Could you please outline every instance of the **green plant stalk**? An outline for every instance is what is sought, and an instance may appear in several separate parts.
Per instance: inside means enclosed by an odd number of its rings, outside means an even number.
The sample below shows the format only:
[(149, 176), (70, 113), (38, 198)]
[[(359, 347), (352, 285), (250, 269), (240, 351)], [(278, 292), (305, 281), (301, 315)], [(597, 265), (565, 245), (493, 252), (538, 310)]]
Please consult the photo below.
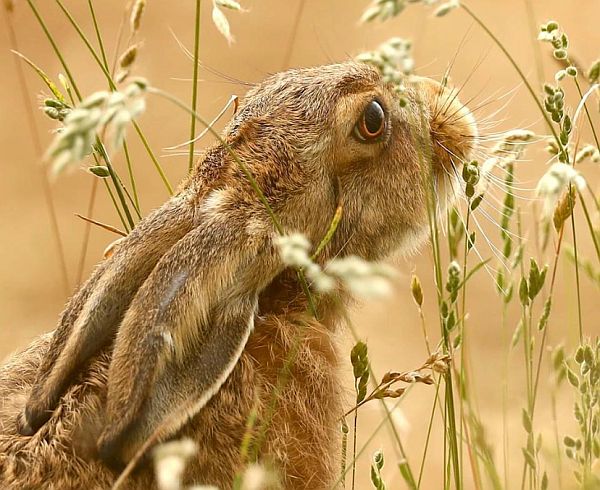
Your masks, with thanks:
[(509, 459), (508, 454), (509, 440), (507, 428), (508, 410), (508, 394), (509, 390), (508, 385), (508, 373), (510, 345), (510, 338), (508, 334), (507, 312), (508, 308), (508, 305), (503, 296), (502, 300), (503, 304), (502, 309), (502, 319), (503, 343), (506, 349), (506, 355), (504, 359), (503, 372), (502, 395), (502, 415), (503, 437), (503, 466), (504, 488), (508, 490)]
[[(432, 160), (430, 140), (419, 133), (413, 132), (412, 135), (419, 150), (420, 165), (428, 170), (423, 173), (423, 184), (427, 192), (427, 209), (428, 223), (431, 237), (438, 307), (440, 312), (443, 299), (442, 287), (441, 257), (439, 239), (439, 233), (435, 214), (436, 206), (434, 191), (432, 170), (429, 164)], [(458, 458), (458, 445), (456, 433), (456, 425), (453, 392), (452, 368), (445, 375), (445, 412), (444, 416), (445, 426), (449, 429), (444, 431), (444, 457), (446, 461), (448, 434), (450, 438), (449, 446), (450, 460), (454, 472), (455, 486), (457, 490), (461, 489), (460, 468)], [(444, 325), (444, 321), (440, 313), (439, 318), (444, 352), (451, 355), (452, 349), (450, 341)], [(421, 127), (427, 127), (422, 111), (420, 111), (420, 121)], [(449, 483), (445, 473), (444, 480), (444, 488)], [(421, 101), (417, 101), (419, 106), (423, 105)]]
[[(575, 225), (575, 219), (574, 212), (571, 212), (571, 225), (573, 240), (573, 246), (575, 262), (576, 285), (577, 299), (578, 317), (579, 339), (581, 345), (583, 342), (582, 312), (581, 305), (581, 298), (580, 283), (579, 266), (578, 253), (576, 232)], [(570, 188), (568, 194), (571, 208), (572, 210), (574, 205), (573, 200), (573, 196)]]
[[(196, 0), (195, 15), (195, 26), (194, 49), (194, 56), (193, 61), (194, 65), (193, 69), (192, 92), (192, 99), (191, 106), (192, 110), (197, 111), (198, 78), (199, 58), (200, 29), (201, 0)], [(194, 142), (196, 127), (196, 118), (191, 115), (190, 128), (190, 140), (189, 151), (188, 172), (192, 170), (194, 163), (194, 150), (195, 140)]]
[[(551, 131), (557, 143), (560, 150), (564, 150), (563, 146), (546, 112), (540, 102), (531, 85), (510, 54), (498, 39), (480, 19), (474, 14), (472, 10), (463, 3), (461, 3), (461, 7), (477, 22), (499, 47), (508, 59), (521, 78), (537, 105), (547, 125)], [(579, 323), (580, 337), (582, 337), (581, 313), (581, 308), (578, 265), (576, 259), (576, 273), (577, 287), (578, 307)], [(574, 240), (576, 235), (573, 214), (571, 217)], [(597, 143), (598, 145), (598, 140), (590, 117), (589, 121)], [(586, 114), (589, 114), (585, 106)], [(574, 246), (575, 252), (578, 247)], [(547, 329), (545, 329), (544, 334), (545, 335)]]
[[(85, 261), (87, 253), (91, 231), (91, 223), (86, 222), (85, 226), (83, 239), (76, 279), (76, 286), (82, 283)], [(87, 218), (92, 216), (96, 197), (98, 184), (98, 178), (94, 178), (92, 181), (92, 186), (86, 214)]]
[(129, 225), (130, 229), (134, 228), (135, 224), (132, 217), (124, 195), (120, 180), (116, 174), (112, 165), (105, 147), (98, 137), (96, 140), (96, 146), (99, 150), (101, 156), (105, 162), (115, 189)]
[[(127, 166), (129, 178), (134, 198), (132, 203), (139, 218), (141, 218), (141, 212), (139, 202), (134, 174), (133, 175), (131, 160), (126, 141), (124, 141), (123, 145)], [(102, 58), (102, 62), (107, 73), (109, 69), (109, 66), (103, 41), (92, 0), (88, 0), (88, 4), (93, 23), (96, 36)], [(113, 85), (109, 82), (109, 89), (114, 90)]]
[(92, 19), (95, 32), (100, 50), (104, 66), (108, 69), (108, 62), (102, 38), (96, 16), (94, 7), (93, 6), (92, 0), (88, 0), (88, 5)]
[[(595, 126), (592, 120), (587, 106), (587, 102), (583, 102), (583, 107), (593, 135), (595, 143), (597, 148), (600, 148), (600, 144), (599, 139), (596, 132)], [(573, 79), (577, 89), (579, 95), (582, 102), (584, 97), (580, 84), (576, 76)]]
[[(98, 56), (86, 35), (83, 32), (71, 14), (64, 6), (60, 0), (54, 0), (56, 2), (80, 37), (96, 62), (101, 69), (106, 78), (111, 90), (116, 90), (116, 85), (110, 73)], [(170, 195), (173, 195), (173, 189), (154, 153), (150, 147), (145, 136), (142, 132), (137, 122), (133, 121), (132, 123), (145, 149), (154, 165)], [(31, 4), (31, 0), (27, 1)], [(79, 94), (79, 98), (81, 101), (81, 97)]]
[[(63, 68), (76, 95), (80, 102), (82, 97), (74, 78), (59, 48), (39, 12), (31, 0), (27, 0), (28, 4), (50, 43)], [(119, 188), (113, 169), (109, 170), (114, 184), (125, 212), (128, 217), (127, 220), (132, 228), (133, 224), (126, 202)], [(83, 38), (87, 45), (94, 53), (96, 59), (102, 68), (104, 68), (101, 62), (93, 50), (88, 40), (87, 40), (74, 20), (62, 5), (59, 0), (56, 0)], [(98, 145), (101, 149), (101, 152), (108, 164), (108, 156), (98, 138), (97, 141)], [(121, 213), (117, 207), (118, 214), (127, 231), (131, 230), (126, 224)], [(116, 206), (116, 201), (111, 192), (111, 198)]]
[(102, 179), (108, 192), (115, 209), (116, 209), (117, 213), (124, 228), (127, 233), (131, 231), (128, 226), (127, 222), (123, 216), (123, 215), (119, 207), (112, 191), (106, 179)]
[(460, 7), (482, 28), (500, 49), (507, 58), (510, 63), (516, 71), (534, 100), (547, 125), (560, 148), (562, 150), (563, 146), (553, 125), (530, 83), (512, 56), (500, 41), (483, 22), (468, 6), (461, 2)]
[[(534, 392), (532, 409), (530, 414), (533, 420), (537, 397), (537, 392), (541, 370), (542, 359), (544, 351), (547, 334), (547, 327), (543, 331), (540, 347), (538, 361), (536, 368), (536, 373), (534, 385)], [(555, 281), (558, 268), (558, 263), (560, 256), (561, 247), (564, 235), (564, 225), (560, 231), (554, 259), (552, 275), (548, 297), (551, 298), (553, 297)]]
[(594, 231), (593, 226), (589, 212), (587, 206), (583, 197), (582, 193), (578, 190), (579, 199), (581, 203), (588, 226), (592, 231), (591, 236), (597, 256), (600, 263), (600, 246), (598, 242), (598, 236)]
[(531, 0), (524, 0), (530, 32), (530, 38), (532, 42), (532, 49), (534, 54), (536, 71), (539, 86), (542, 86), (544, 82), (544, 74), (543, 63), (539, 47), (539, 43), (536, 41), (537, 35), (537, 27), (532, 2)]
[[(416, 482), (404, 447), (395, 425), (391, 420), (391, 411), (382, 398), (380, 401), (382, 407), (386, 414), (385, 420), (390, 422), (389, 425), (391, 435), (395, 440), (401, 456), (406, 462), (407, 475), (405, 481), (411, 490), (417, 490)], [(347, 312), (343, 309), (343, 305), (339, 304), (341, 313), (347, 327), (351, 333), (355, 342), (359, 340), (358, 334)], [(369, 378), (374, 388), (377, 386), (377, 377), (374, 372), (370, 363), (369, 364)], [(410, 385), (404, 395), (414, 386)], [(398, 403), (402, 400), (402, 396), (398, 401)], [(359, 455), (363, 452), (360, 450)], [(350, 471), (348, 467), (346, 471)]]
[(74, 78), (64, 58), (53, 37), (49, 31), (46, 24), (34, 4), (32, 0), (26, 0), (51, 45), (64, 70), (75, 93), (79, 101), (81, 101), (82, 97)]
[[(462, 318), (462, 326), (461, 331), (462, 341), (461, 355), (460, 388), (460, 418), (464, 423), (460, 423), (460, 440), (463, 441), (463, 426), (465, 429), (465, 434), (475, 487), (476, 489), (480, 489), (482, 484), (478, 461), (477, 457), (473, 453), (467, 422), (464, 416), (464, 402), (467, 398), (467, 389), (469, 380), (468, 371), (468, 363), (466, 357), (467, 350), (466, 337), (466, 308), (468, 256), (470, 243), (469, 229), (471, 213), (471, 198), (467, 198), (467, 212), (465, 228), (464, 258), (462, 272), (463, 282), (461, 287), (462, 295), (461, 315), (459, 316), (457, 310), (457, 317)], [(463, 453), (464, 444), (461, 443), (460, 450), (460, 459), (461, 481), (462, 485), (464, 485)], [(474, 409), (468, 401), (470, 411), (474, 415)]]
[[(358, 414), (358, 410), (355, 410), (353, 416), (353, 453), (351, 485), (352, 490), (355, 490), (356, 466), (357, 437), (357, 428)], [(355, 390), (357, 394), (359, 390), (358, 385), (359, 380), (355, 379)]]
[[(392, 411), (389, 411), (385, 416), (379, 423), (372, 432), (367, 439), (363, 445), (358, 451), (355, 460), (358, 460), (378, 433), (386, 423), (393, 425), (390, 416)], [(342, 474), (334, 483), (330, 488), (330, 490), (334, 490), (338, 489), (338, 485), (340, 485), (347, 474), (351, 469), (353, 461), (351, 461), (350, 464), (346, 465), (344, 470)], [(396, 403), (392, 408), (394, 411), (400, 404), (403, 399), (399, 399)], [(415, 486), (410, 486), (410, 490), (417, 490), (416, 484)], [(413, 387), (409, 385), (407, 391)]]
[[(348, 427), (345, 418), (342, 422), (343, 433), (342, 438), (341, 461), (340, 476), (341, 484), (342, 488), (346, 488), (346, 480), (345, 476), (346, 472), (347, 456), (348, 431)], [(356, 455), (353, 456), (356, 457)]]
[[(445, 418), (448, 430), (443, 431), (445, 443), (448, 434), (450, 437), (449, 452), (455, 481), (455, 489), (461, 489), (460, 468), (458, 458), (458, 445), (456, 433), (456, 426), (453, 393), (452, 368), (445, 375), (445, 409), (447, 412)], [(435, 197), (433, 194), (433, 187), (430, 182), (426, 187), (428, 190), (428, 218), (434, 254), (434, 266), (436, 278), (436, 288), (438, 299), (438, 308), (441, 308), (443, 298), (441, 289), (443, 282), (441, 270), (441, 257), (437, 222), (435, 218)], [(442, 316), (440, 314), (440, 323), (442, 334), (444, 353), (452, 353), (451, 343), (445, 328)], [(430, 172), (426, 172), (428, 179), (431, 182)]]
[(436, 391), (429, 419), (427, 432), (426, 439), (420, 465), (418, 479), (417, 484), (417, 488), (420, 488), (424, 469), (432, 429), (437, 403), (439, 399), (439, 391), (441, 376), (439, 376), (436, 383)]
[[(531, 417), (531, 406), (530, 408), (531, 393), (529, 367), (529, 356), (532, 352), (529, 350), (530, 334), (530, 330), (528, 324), (528, 319), (527, 308), (521, 301), (521, 319), (525, 365), (525, 373), (527, 397), (527, 402), (528, 412)], [(522, 236), (521, 215), (520, 208), (518, 208), (517, 216), (518, 244), (519, 248), (522, 247)], [(521, 484), (521, 490), (525, 488), (528, 464), (524, 459), (523, 464)], [(519, 264), (521, 276), (523, 280), (526, 276), (523, 261), (521, 260)], [(532, 482), (530, 479), (530, 487)], [(528, 306), (531, 307), (531, 302)]]
[[(449, 447), (450, 455), (450, 461), (452, 465), (456, 490), (462, 488), (461, 482), (456, 424), (453, 390), (452, 369), (449, 369), (445, 376), (445, 402), (447, 413), (446, 419), (448, 432), (450, 437), (450, 443)], [(439, 243), (439, 238), (436, 219), (432, 214), (435, 208), (433, 203), (430, 203), (431, 210), (429, 213), (430, 226), (433, 227), (432, 240), (434, 247), (434, 261), (436, 272), (439, 307), (441, 307), (442, 295), (441, 257)], [(444, 352), (451, 354), (452, 350), (451, 343), (447, 332), (444, 326), (442, 317), (440, 315)]]
[[(499, 40), (469, 7), (462, 3), (460, 5), (485, 31), (502, 51), (517, 72), (536, 103), (538, 107), (554, 137), (560, 150), (564, 152), (564, 148), (554, 127), (531, 85), (513, 58), (508, 51)], [(582, 337), (581, 306), (581, 300), (579, 282), (579, 273), (577, 260), (575, 262), (577, 287), (578, 311), (580, 337)], [(595, 130), (585, 103), (584, 108), (591, 126), (597, 144), (598, 146), (598, 139)], [(571, 214), (574, 241), (576, 241), (575, 234), (574, 216)], [(581, 97), (583, 97), (581, 90), (577, 81), (576, 84)], [(577, 247), (574, 242), (575, 255), (577, 255)]]
[[(51, 232), (54, 240), (58, 257), (64, 294), (68, 295), (70, 291), (66, 258), (61, 236), (52, 190), (45, 170), (41, 170), (41, 183), (49, 219)], [(43, 154), (43, 150), (38, 129), (35, 122), (34, 110), (28, 95), (27, 83), (23, 69), (19, 59), (15, 59), (15, 67), (19, 81), (19, 86), (20, 92), (25, 108), (25, 113), (35, 151), (39, 157)], [(10, 45), (14, 51), (19, 51), (17, 38), (11, 18), (11, 12), (5, 11), (5, 18)]]
[(136, 182), (132, 166), (128, 145), (124, 139), (123, 144), (123, 148), (126, 161), (128, 174), (131, 187), (133, 194), (134, 207), (139, 217), (141, 217), (141, 211), (139, 199)]
[(341, 220), (343, 212), (343, 209), (341, 205), (339, 205), (336, 210), (329, 227), (326, 233), (323, 238), (318, 245), (314, 253), (312, 254), (311, 259), (315, 260), (329, 243), (333, 237)]
[(142, 219), (141, 213), (140, 212), (137, 208), (135, 203), (134, 198), (130, 193), (125, 185), (117, 173), (116, 175), (119, 183), (122, 188), (124, 193), (132, 207), (138, 219)]
[(559, 490), (562, 490), (563, 487), (562, 482), (562, 451), (559, 439), (558, 428), (558, 423), (556, 407), (556, 389), (553, 387), (551, 396), (552, 416), (554, 432), (557, 457), (557, 472), (558, 486)]

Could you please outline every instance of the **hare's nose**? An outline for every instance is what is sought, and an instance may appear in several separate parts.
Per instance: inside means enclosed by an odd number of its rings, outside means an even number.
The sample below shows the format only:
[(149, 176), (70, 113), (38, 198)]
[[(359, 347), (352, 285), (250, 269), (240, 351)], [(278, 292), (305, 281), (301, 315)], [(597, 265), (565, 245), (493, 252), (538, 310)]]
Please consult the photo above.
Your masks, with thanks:
[(431, 79), (424, 83), (426, 92), (429, 92), (430, 128), (432, 138), (437, 145), (457, 164), (471, 159), (478, 142), (478, 130), (476, 121), (469, 108), (460, 101), (458, 89), (450, 88)]

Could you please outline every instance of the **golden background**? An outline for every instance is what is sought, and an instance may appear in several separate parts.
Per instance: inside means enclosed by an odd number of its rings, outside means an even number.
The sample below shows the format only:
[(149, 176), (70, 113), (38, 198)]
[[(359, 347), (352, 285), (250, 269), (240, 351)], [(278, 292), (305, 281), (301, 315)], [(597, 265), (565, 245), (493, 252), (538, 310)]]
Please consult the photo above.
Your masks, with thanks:
[[(541, 117), (517, 75), (489, 37), (460, 10), (440, 19), (431, 17), (431, 10), (411, 4), (401, 16), (383, 24), (360, 25), (358, 21), (368, 1), (326, 0), (242, 0), (246, 13), (227, 13), (236, 42), (229, 46), (210, 21), (210, 2), (203, 1), (200, 56), (205, 68), (200, 71), (199, 113), (211, 120), (233, 94), (243, 95), (245, 86), (234, 81), (253, 82), (287, 67), (309, 66), (345, 60), (394, 36), (413, 39), (417, 73), (439, 79), (452, 57), (456, 56), (450, 78), (472, 108), (484, 104), (475, 114), (479, 119), (489, 114), (497, 124), (490, 132), (524, 126), (544, 133)], [(67, 263), (69, 286), (65, 289), (43, 193), (41, 155), (33, 143), (7, 30), (0, 28), (0, 356), (25, 346), (35, 335), (51, 329), (69, 293), (78, 280), (85, 224), (73, 213), (87, 214), (92, 177), (83, 170), (60, 176), (51, 186)], [(550, 19), (558, 20), (571, 39), (571, 53), (586, 67), (599, 55), (600, 37), (598, 26), (600, 3), (596, 0), (533, 0), (535, 23), (527, 16), (526, 1), (470, 1), (470, 5), (503, 41), (531, 81), (537, 83), (534, 49), (540, 49), (546, 78), (551, 81), (556, 68), (549, 47), (535, 42), (536, 26)], [(414, 269), (422, 280), (426, 298), (425, 313), (430, 337), (437, 340), (439, 333), (431, 278), (432, 261), (427, 248), (417, 257), (396, 260), (400, 275), (393, 298), (366, 303), (354, 311), (353, 320), (362, 337), (367, 340), (374, 369), (380, 375), (387, 370), (407, 370), (418, 367), (426, 356), (418, 314), (409, 293), (410, 274)], [(489, 274), (481, 271), (470, 285), (468, 326), (475, 399), (501, 469), (501, 412), (502, 368), (506, 352), (500, 320), (500, 302)], [(190, 100), (192, 64), (175, 40), (175, 36), (190, 50), (193, 45), (194, 1), (149, 0), (139, 38), (144, 43), (133, 72), (184, 100)], [(170, 156), (164, 148), (188, 140), (189, 116), (163, 100), (151, 97), (140, 123), (173, 184), (183, 176), (187, 168), (187, 156)], [(106, 88), (105, 79), (54, 2), (38, 2), (40, 9), (85, 94)], [(416, 386), (401, 404), (401, 435), (413, 468), (418, 470), (434, 393), (433, 387)], [(574, 268), (563, 260), (558, 271), (558, 288), (550, 324), (550, 346), (562, 342), (572, 346), (577, 337)], [(20, 50), (54, 78), (62, 69), (26, 3), (18, 0), (12, 18)], [(513, 460), (510, 470), (515, 482), (521, 470), (520, 447), (526, 442), (519, 412), (524, 403), (521, 345), (510, 354), (508, 379), (510, 384), (509, 422)], [(167, 198), (167, 193), (136, 137), (129, 135), (144, 214)], [(369, 456), (381, 446), (387, 455), (384, 476), (389, 489), (403, 488), (396, 466), (399, 457), (385, 427), (374, 436), (359, 464), (360, 488), (367, 488)], [(108, 54), (112, 55), (125, 3), (106, 0), (95, 3)], [(436, 416), (422, 488), (440, 488), (443, 463), (441, 424)], [(545, 153), (532, 150), (516, 168), (520, 187), (532, 189), (544, 171)], [(581, 278), (585, 332), (598, 335), (598, 292), (585, 276)], [(544, 452), (554, 450), (546, 377), (543, 373), (536, 423), (544, 434)], [(92, 226), (88, 252), (82, 265), (84, 278), (115, 236)], [(377, 404), (361, 409), (359, 427), (359, 447), (383, 417)], [(92, 217), (115, 226), (121, 226), (104, 189), (100, 186)], [(92, 40), (94, 35), (86, 2), (71, 0), (65, 3)], [(44, 148), (49, 144), (55, 123), (36, 110), (35, 123)], [(531, 191), (518, 201), (524, 212), (524, 240), (533, 239)], [(29, 100), (37, 107), (44, 87), (33, 72), (25, 66)], [(558, 407), (561, 434), (571, 426), (571, 402), (567, 395)], [(481, 215), (480, 223), (492, 242), (498, 245), (499, 228)], [(587, 164), (581, 168), (591, 184), (598, 182), (597, 165)], [(479, 232), (478, 249), (484, 259), (494, 254)], [(587, 231), (581, 225), (582, 254), (592, 255)], [(510, 308), (509, 337), (516, 326), (518, 311)], [(351, 386), (351, 372), (345, 355), (346, 378)], [(118, 168), (123, 168), (123, 155), (115, 156)], [(486, 209), (497, 222), (498, 210)], [(553, 480), (557, 468), (548, 468)]]

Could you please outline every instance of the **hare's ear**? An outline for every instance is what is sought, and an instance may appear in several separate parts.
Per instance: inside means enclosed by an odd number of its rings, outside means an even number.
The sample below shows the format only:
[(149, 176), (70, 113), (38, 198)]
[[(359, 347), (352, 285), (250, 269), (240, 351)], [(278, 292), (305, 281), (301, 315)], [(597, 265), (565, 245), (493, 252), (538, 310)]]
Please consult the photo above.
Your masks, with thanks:
[(23, 413), (18, 420), (19, 430), (24, 435), (32, 435), (49, 419), (61, 396), (74, 378), (74, 374), (92, 357), (111, 342), (129, 304), (140, 286), (150, 273), (162, 255), (193, 227), (194, 207), (184, 195), (174, 197), (146, 218), (120, 243), (112, 256), (98, 266), (90, 278), (71, 299), (62, 315), (47, 352), (42, 360)]
[(238, 209), (230, 216), (221, 214), (203, 217), (201, 224), (182, 239), (162, 258), (136, 295), (119, 329), (109, 370), (106, 419), (108, 423), (98, 443), (101, 457), (114, 465), (125, 461), (137, 450), (143, 441), (158, 429), (162, 438), (170, 436), (200, 410), (226, 380), (239, 358), (252, 329), (259, 293), (282, 268), (281, 261), (271, 242), (272, 227), (268, 225), (253, 227), (251, 233), (245, 232), (246, 226), (235, 226), (241, 213)]

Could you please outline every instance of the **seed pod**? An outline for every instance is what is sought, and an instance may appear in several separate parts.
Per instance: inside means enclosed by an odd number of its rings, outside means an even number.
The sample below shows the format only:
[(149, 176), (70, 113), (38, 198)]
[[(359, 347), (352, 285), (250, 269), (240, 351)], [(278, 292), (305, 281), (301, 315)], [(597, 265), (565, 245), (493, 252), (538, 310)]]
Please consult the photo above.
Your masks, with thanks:
[(138, 50), (138, 45), (136, 44), (130, 47), (123, 53), (119, 59), (119, 66), (122, 68), (127, 68), (133, 64), (137, 56)]
[(237, 1), (233, 0), (216, 0), (216, 3), (220, 6), (233, 10), (241, 11), (241, 6)]
[(577, 68), (574, 66), (570, 66), (566, 68), (566, 72), (568, 75), (572, 77), (576, 77), (578, 73)]
[(415, 302), (420, 309), (422, 307), (423, 299), (423, 293), (421, 284), (419, 278), (415, 275), (413, 275), (411, 281), (411, 291), (413, 298)]
[(576, 194), (572, 186), (569, 192), (568, 190), (562, 197), (557, 204), (553, 214), (553, 223), (556, 231), (559, 232), (563, 226), (565, 221), (570, 217), (573, 211), (575, 205), (576, 199)]
[(567, 58), (567, 51), (564, 49), (555, 49), (553, 53), (554, 57), (559, 60), (563, 60)]
[(519, 290), (519, 297), (522, 305), (524, 306), (528, 306), (529, 302), (528, 286), (527, 281), (523, 276), (520, 281)]
[(132, 32), (134, 33), (138, 31), (141, 24), (141, 20), (145, 9), (146, 4), (146, 0), (137, 0), (134, 5), (131, 12), (130, 23), (130, 27)]
[(60, 120), (61, 116), (59, 110), (53, 107), (46, 106), (42, 109), (46, 115), (52, 119), (56, 120)]
[(121, 70), (116, 74), (115, 79), (116, 83), (121, 83), (125, 81), (129, 75), (129, 71), (127, 70)]
[(597, 83), (600, 78), (600, 59), (594, 62), (590, 68), (588, 72), (588, 79), (590, 83)]
[(470, 207), (471, 211), (473, 211), (480, 205), (482, 201), (484, 196), (483, 194), (479, 194), (479, 195), (475, 197), (471, 203)]
[(110, 176), (110, 172), (106, 166), (93, 166), (89, 168), (89, 171), (94, 175), (101, 178), (106, 178)]

